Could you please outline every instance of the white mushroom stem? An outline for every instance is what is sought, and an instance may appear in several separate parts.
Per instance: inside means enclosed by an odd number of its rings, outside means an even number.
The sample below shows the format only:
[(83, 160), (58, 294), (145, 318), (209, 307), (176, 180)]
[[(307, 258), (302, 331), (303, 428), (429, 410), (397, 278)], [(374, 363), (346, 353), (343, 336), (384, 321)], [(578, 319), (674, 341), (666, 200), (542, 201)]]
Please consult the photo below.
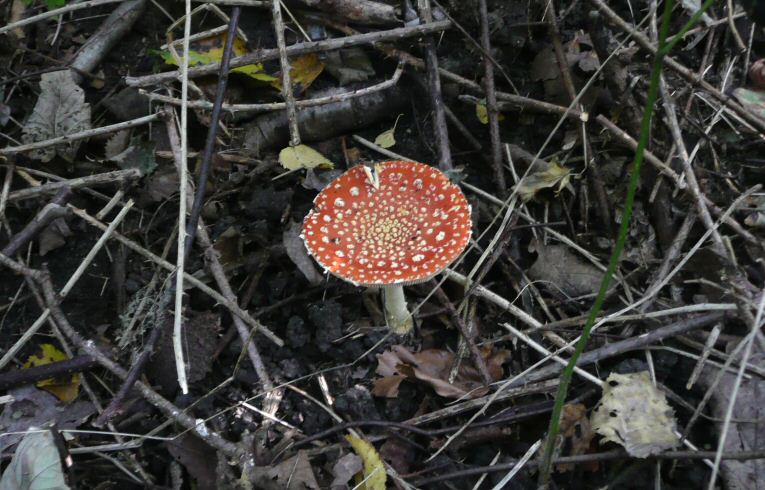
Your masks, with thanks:
[(384, 309), (388, 325), (396, 334), (402, 335), (411, 331), (413, 327), (413, 318), (407, 307), (405, 296), (401, 285), (392, 285), (383, 287), (383, 295)]

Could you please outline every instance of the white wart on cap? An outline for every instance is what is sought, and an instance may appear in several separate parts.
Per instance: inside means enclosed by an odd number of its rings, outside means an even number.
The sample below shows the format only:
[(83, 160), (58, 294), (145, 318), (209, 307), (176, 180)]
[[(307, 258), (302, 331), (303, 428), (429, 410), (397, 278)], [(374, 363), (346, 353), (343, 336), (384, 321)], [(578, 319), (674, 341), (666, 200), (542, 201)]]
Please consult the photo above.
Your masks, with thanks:
[(325, 270), (352, 283), (368, 287), (415, 283), (427, 280), (440, 272), (456, 259), (467, 245), (471, 235), (470, 207), (463, 193), (442, 172), (425, 164), (402, 161), (390, 161), (377, 164), (377, 185), (370, 180), (370, 172), (362, 166), (352, 168), (328, 185), (314, 200), (315, 207), (303, 221), (303, 238), (308, 251)]

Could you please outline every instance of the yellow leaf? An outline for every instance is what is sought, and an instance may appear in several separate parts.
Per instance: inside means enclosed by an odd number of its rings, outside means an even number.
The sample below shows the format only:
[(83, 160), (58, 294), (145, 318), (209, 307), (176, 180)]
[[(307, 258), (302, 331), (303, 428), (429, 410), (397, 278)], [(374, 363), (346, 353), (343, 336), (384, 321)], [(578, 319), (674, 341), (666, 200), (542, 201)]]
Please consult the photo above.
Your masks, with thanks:
[[(479, 120), (482, 124), (488, 124), (488, 111), (486, 105), (485, 98), (476, 103), (476, 115)], [(501, 121), (505, 119), (501, 112), (498, 116), (498, 120)]]
[(396, 144), (395, 135), (395, 129), (399, 119), (401, 116), (400, 114), (396, 119), (392, 128), (385, 131), (377, 136), (374, 142), (377, 146), (384, 148), (390, 148)]
[(374, 144), (383, 148), (389, 148), (395, 145), (396, 142), (394, 134), (394, 129), (392, 128), (385, 131), (377, 136), (374, 141)]
[[(357, 484), (362, 485), (355, 487), (364, 490), (386, 490), (386, 473), (384, 465), (379, 455), (373, 446), (368, 442), (352, 435), (346, 435), (345, 438), (351, 445), (356, 453), (362, 460), (364, 464), (363, 478), (359, 479), (357, 475)], [(365, 483), (361, 484), (362, 480)]]
[[(206, 64), (221, 61), (225, 45), (227, 35), (225, 32), (220, 34), (196, 40), (190, 43), (189, 52), (189, 65), (192, 66), (202, 64)], [(262, 64), (251, 64), (240, 67), (232, 68), (232, 72), (239, 73), (260, 81), (271, 82), (276, 78), (264, 72)], [(241, 38), (236, 37), (233, 44), (232, 51), (233, 56), (241, 56), (250, 52)], [(170, 50), (160, 52), (161, 57), (166, 63), (177, 66), (179, 62)], [(176, 48), (177, 55), (182, 57), (182, 50), (179, 44)]]
[[(67, 403), (72, 401), (77, 397), (80, 383), (80, 376), (78, 372), (70, 376), (66, 376), (59, 378), (51, 378), (39, 381), (35, 384), (40, 388), (47, 390), (62, 401)], [(31, 355), (23, 365), (24, 369), (37, 366), (41, 366), (57, 362), (63, 361), (68, 359), (67, 355), (51, 344), (43, 344), (39, 346), (40, 348), (40, 355)]]
[[(322, 72), (324, 68), (324, 63), (320, 61), (318, 54), (314, 53), (303, 55), (296, 58), (290, 65), (290, 73), (293, 89), (293, 93), (296, 95), (300, 94), (307, 89)], [(281, 76), (274, 79), (271, 85), (279, 90), (282, 88)]]
[(289, 170), (296, 170), (306, 168), (313, 168), (318, 167), (322, 169), (330, 169), (334, 168), (334, 164), (320, 153), (308, 146), (303, 144), (295, 146), (289, 146), (281, 150), (279, 154), (279, 163), (285, 168)]
[(231, 71), (235, 73), (239, 73), (250, 77), (257, 80), (265, 82), (272, 82), (277, 79), (277, 78), (263, 71), (263, 66), (260, 64), (251, 64), (232, 69)]

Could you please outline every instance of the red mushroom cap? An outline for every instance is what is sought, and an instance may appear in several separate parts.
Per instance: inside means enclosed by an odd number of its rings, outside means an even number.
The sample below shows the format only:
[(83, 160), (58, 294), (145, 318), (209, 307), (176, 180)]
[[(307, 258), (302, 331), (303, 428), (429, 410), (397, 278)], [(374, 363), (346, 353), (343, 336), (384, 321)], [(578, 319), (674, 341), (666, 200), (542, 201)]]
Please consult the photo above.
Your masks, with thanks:
[(302, 236), (308, 251), (325, 270), (352, 283), (368, 287), (398, 284), (411, 284), (427, 280), (440, 272), (459, 256), (466, 246), (471, 236), (470, 206), (461, 190), (440, 171), (426, 164), (404, 161), (392, 161), (376, 164), (376, 186), (371, 179), (372, 175), (368, 168), (360, 165), (349, 170), (325, 187), (314, 200), (315, 207), (304, 220)]

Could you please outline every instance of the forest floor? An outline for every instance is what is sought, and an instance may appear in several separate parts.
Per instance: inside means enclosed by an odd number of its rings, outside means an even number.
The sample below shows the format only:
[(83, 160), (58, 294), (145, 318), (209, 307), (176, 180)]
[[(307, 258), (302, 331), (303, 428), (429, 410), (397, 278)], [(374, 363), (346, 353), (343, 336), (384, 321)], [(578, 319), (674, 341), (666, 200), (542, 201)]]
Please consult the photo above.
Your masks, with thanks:
[[(663, 1), (435, 0), (404, 1), (220, 0), (194, 4), (156, 0), (0, 0), (0, 469), (2, 490), (26, 488), (512, 489), (751, 489), (764, 480), (765, 322), (765, 36), (761, 4), (716, 1), (687, 32), (680, 33), (703, 2), (675, 2), (663, 31)], [(306, 250), (302, 226), (319, 192), (353, 166), (393, 160), (424, 162), (443, 171), (470, 203), (471, 240), (447, 271), (403, 288), (415, 321), (413, 331), (399, 336), (388, 327), (379, 289), (359, 287), (325, 271)], [(596, 302), (627, 208), (631, 211), (622, 254), (568, 388), (565, 370)], [(655, 61), (662, 33), (683, 34), (659, 66)], [(562, 410), (557, 434), (548, 435), (557, 399)], [(651, 72), (658, 65), (662, 76), (652, 96)], [(640, 170), (632, 205), (631, 175)]]

